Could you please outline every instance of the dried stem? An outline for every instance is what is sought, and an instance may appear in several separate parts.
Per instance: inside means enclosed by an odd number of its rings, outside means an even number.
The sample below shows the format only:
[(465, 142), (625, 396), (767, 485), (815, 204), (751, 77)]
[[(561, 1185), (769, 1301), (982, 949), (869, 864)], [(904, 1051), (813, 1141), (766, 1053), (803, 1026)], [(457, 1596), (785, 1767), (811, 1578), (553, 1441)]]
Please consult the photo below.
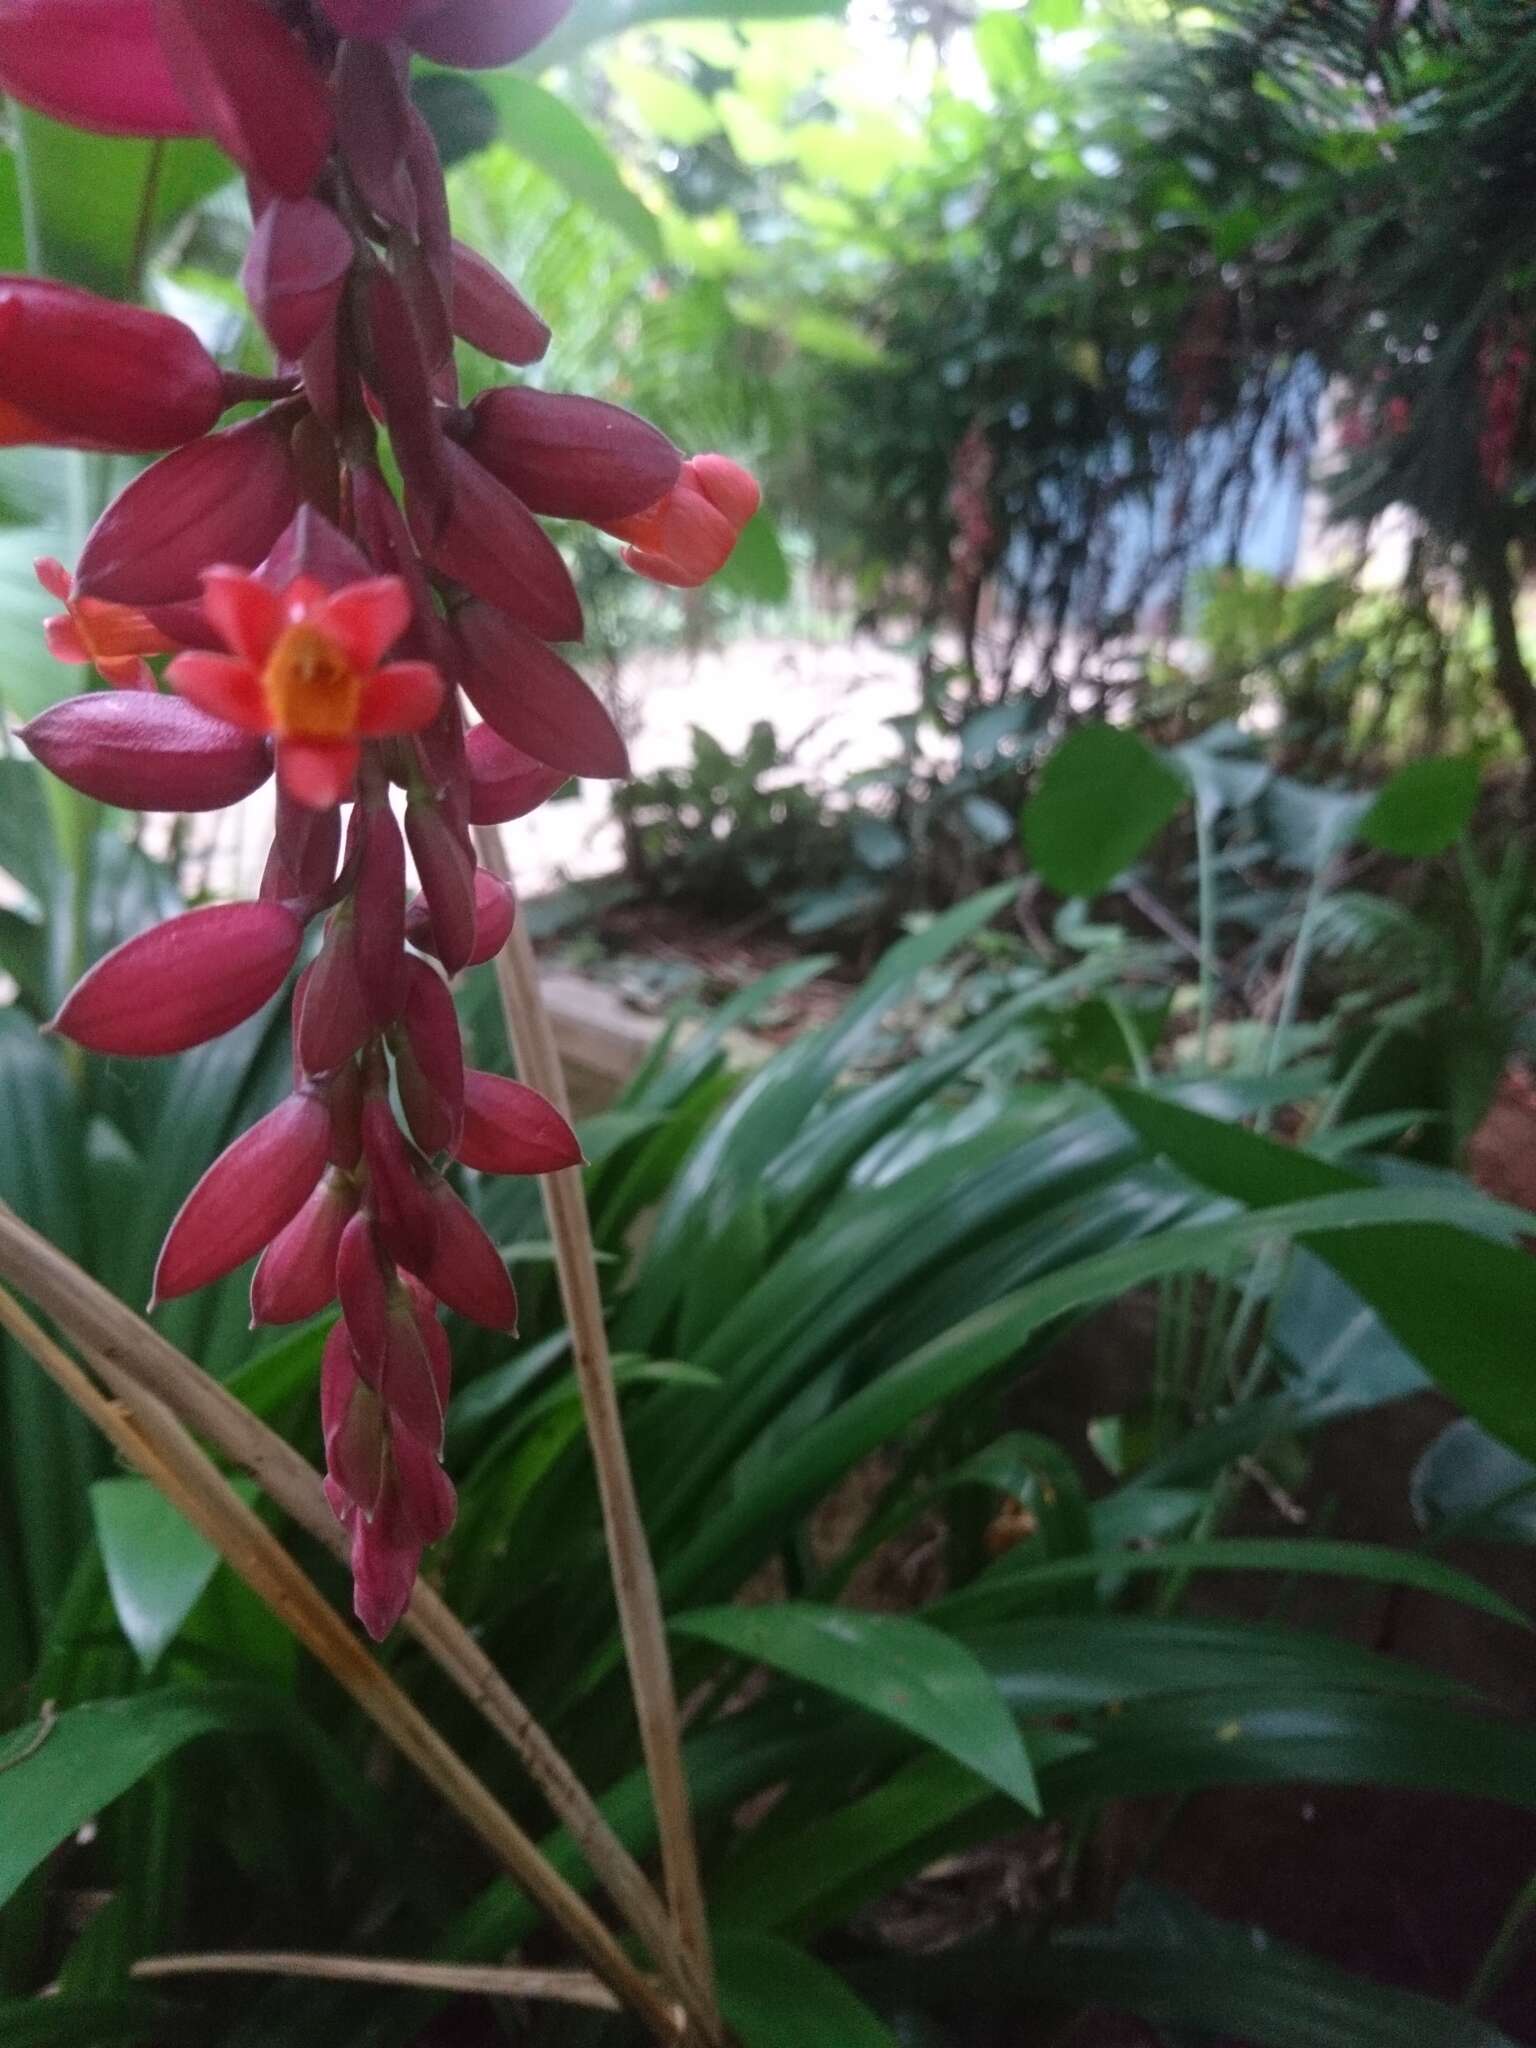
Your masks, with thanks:
[[(682, 1758), (681, 1726), (657, 1580), (637, 1500), (615, 1388), (581, 1168), (546, 1175), (541, 1182), (602, 1506), (610, 1566), (657, 1820), (668, 1896), (682, 1941), (703, 1980), (713, 1987), (713, 1962), (691, 1810)], [(519, 1075), (569, 1116), (564, 1073), (525, 928), (520, 918), (495, 964), (502, 1008)], [(476, 838), (481, 863), (504, 881), (512, 880), (500, 835), (493, 828), (478, 828)], [(720, 2035), (715, 2021), (705, 2037)]]
[(280, 1951), (171, 1954), (141, 1959), (131, 1965), (129, 1974), (135, 1979), (150, 1980), (208, 1974), (270, 1975), (336, 1982), (354, 1982), (466, 1995), (545, 2000), (608, 2011), (619, 2010), (618, 2000), (590, 1973), (569, 1970), (465, 1965)]
[(0, 1327), (4, 1327), (104, 1433), (129, 1463), (155, 1485), (355, 1700), (399, 1751), (475, 1832), (500, 1865), (568, 1935), (623, 2004), (636, 2012), (662, 2042), (678, 2039), (677, 2010), (633, 1964), (614, 1937), (402, 1690), (366, 1651), (356, 1635), (164, 1404), (103, 1361), (97, 1367), (110, 1382), (121, 1381), (126, 1400), (108, 1401), (9, 1293), (0, 1287)]
[[(107, 1383), (129, 1394), (146, 1391), (256, 1480), (271, 1500), (344, 1563), (347, 1540), (324, 1498), (318, 1476), (304, 1459), (227, 1391), (0, 1202), (0, 1277), (21, 1289), (62, 1328)], [(709, 2006), (657, 1895), (548, 1734), (439, 1597), (419, 1581), (404, 1625), (461, 1692), (513, 1748), (622, 1914), (692, 2013), (707, 2018)]]

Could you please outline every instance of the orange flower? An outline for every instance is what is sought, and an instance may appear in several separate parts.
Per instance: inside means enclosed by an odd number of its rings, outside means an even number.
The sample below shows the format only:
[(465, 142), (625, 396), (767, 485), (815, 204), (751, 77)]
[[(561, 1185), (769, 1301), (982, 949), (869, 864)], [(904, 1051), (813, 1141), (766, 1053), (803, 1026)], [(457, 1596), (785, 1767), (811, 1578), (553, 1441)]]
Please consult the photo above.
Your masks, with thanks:
[(725, 566), (744, 527), (758, 509), (762, 494), (754, 478), (741, 466), (719, 454), (703, 454), (685, 461), (675, 485), (659, 500), (639, 513), (614, 522), (602, 522), (603, 530), (627, 543), (622, 557), (627, 566), (651, 580), (686, 588), (699, 586)]
[(330, 590), (311, 576), (300, 576), (280, 591), (237, 568), (217, 567), (203, 572), (204, 603), (209, 618), (231, 653), (189, 652), (178, 656), (167, 673), (176, 690), (200, 708), (246, 730), (274, 734), (278, 777), (289, 797), (314, 809), (328, 809), (349, 796), (365, 738), (420, 730), (434, 716), (442, 700), (443, 682), (435, 666), (416, 660), (379, 665), (411, 621), (410, 599), (402, 579), (388, 575)]
[(73, 581), (61, 561), (44, 557), (33, 565), (41, 587), (67, 607), (64, 613), (44, 621), (44, 634), (48, 651), (60, 662), (73, 665), (93, 665), (102, 679), (114, 688), (147, 691), (156, 689), (155, 679), (144, 656), (172, 652), (177, 644), (161, 634), (144, 613), (130, 606), (99, 599), (73, 596)]

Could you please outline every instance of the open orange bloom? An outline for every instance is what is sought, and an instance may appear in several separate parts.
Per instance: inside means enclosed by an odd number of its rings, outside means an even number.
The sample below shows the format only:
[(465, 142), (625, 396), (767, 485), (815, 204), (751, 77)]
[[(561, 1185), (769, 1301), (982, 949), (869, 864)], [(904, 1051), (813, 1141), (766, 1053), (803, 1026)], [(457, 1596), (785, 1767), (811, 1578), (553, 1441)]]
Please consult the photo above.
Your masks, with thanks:
[(64, 613), (44, 621), (45, 644), (55, 659), (70, 665), (93, 665), (101, 678), (116, 689), (153, 690), (156, 682), (144, 656), (173, 652), (177, 644), (160, 633), (143, 613), (132, 607), (104, 600), (74, 596), (72, 577), (60, 561), (44, 556), (33, 565), (41, 586), (66, 606)]
[(419, 730), (431, 720), (442, 702), (443, 682), (435, 666), (418, 660), (379, 665), (410, 624), (411, 604), (402, 579), (388, 575), (330, 590), (310, 576), (300, 576), (280, 591), (237, 568), (214, 567), (203, 574), (204, 603), (209, 619), (231, 653), (187, 652), (172, 662), (167, 676), (181, 695), (202, 709), (246, 730), (275, 735), (277, 776), (289, 797), (311, 808), (329, 809), (351, 793), (363, 739)]

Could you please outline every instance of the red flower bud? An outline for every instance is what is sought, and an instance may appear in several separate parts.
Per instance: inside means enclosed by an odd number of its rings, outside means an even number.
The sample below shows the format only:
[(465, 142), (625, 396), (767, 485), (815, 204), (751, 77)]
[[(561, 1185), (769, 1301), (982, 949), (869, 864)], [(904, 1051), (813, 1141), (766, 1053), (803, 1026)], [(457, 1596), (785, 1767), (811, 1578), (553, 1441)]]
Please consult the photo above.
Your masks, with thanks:
[(370, 1194), (379, 1242), (388, 1257), (416, 1272), (425, 1273), (433, 1258), (436, 1236), (435, 1215), (415, 1171), (415, 1160), (395, 1121), (387, 1094), (369, 1094), (364, 1102), (362, 1124), (364, 1155), (370, 1175)]
[(238, 1138), (202, 1176), (173, 1222), (156, 1267), (152, 1305), (175, 1298), (225, 1276), (270, 1242), (300, 1210), (325, 1169), (331, 1124), (324, 1102), (308, 1090), (290, 1097)]
[(319, 0), (320, 9), (341, 36), (375, 39), (387, 39), (398, 34), (404, 21), (419, 0)]
[(20, 731), (29, 751), (55, 776), (86, 795), (121, 808), (189, 812), (218, 809), (239, 802), (265, 782), (272, 771), (269, 749), (261, 739), (209, 717), (175, 697), (133, 691), (98, 691), (53, 705)]
[(564, 770), (550, 768), (502, 738), (489, 724), (481, 724), (470, 730), (465, 743), (470, 785), (470, 819), (473, 824), (506, 823), (528, 814), (554, 794), (567, 778)]
[(293, 800), (278, 785), (273, 844), (261, 892), (264, 897), (312, 904), (326, 894), (335, 879), (341, 834), (340, 812), (334, 808), (322, 812)]
[(419, 1146), (428, 1155), (452, 1150), (458, 1140), (464, 1112), (464, 1062), (458, 1017), (450, 990), (439, 972), (422, 959), (410, 962), (406, 1001), (394, 1042), (397, 1086), (410, 1128)]
[(455, 442), (443, 442), (451, 480), (452, 509), (440, 533), (435, 530), (432, 504), (408, 497), (407, 506), (411, 528), (429, 564), (545, 639), (578, 640), (584, 631), (580, 603), (560, 552), (524, 505)]
[(145, 1055), (177, 1053), (221, 1035), (251, 1016), (277, 993), (297, 957), (304, 926), (292, 911), (274, 901), (220, 905), (191, 911), (123, 943), (91, 969), (66, 999), (51, 1028), (89, 1050), (108, 1054)]
[(295, 993), (295, 1047), (302, 1071), (311, 1077), (336, 1071), (368, 1041), (375, 1028), (359, 972), (355, 936), (354, 905), (346, 898), (331, 914), (320, 951)]
[(371, 355), (370, 379), (376, 389), (412, 510), (412, 526), (435, 538), (448, 520), (455, 487), (432, 388), (428, 351), (400, 282), (386, 269), (376, 265), (367, 279), (366, 298)]
[(310, 191), (330, 150), (334, 127), (329, 91), (298, 40), (260, 0), (157, 0), (158, 35), (174, 84), (203, 127), (239, 165), (283, 198), (300, 199)]
[(475, 1069), (465, 1072), (463, 1134), (453, 1155), (463, 1164), (480, 1172), (509, 1175), (543, 1174), (582, 1164), (580, 1145), (569, 1123), (540, 1093), (520, 1083)]
[(466, 967), (474, 950), (476, 933), (475, 863), (465, 835), (456, 829), (443, 808), (432, 802), (413, 798), (406, 806), (406, 831), (431, 921), (434, 949), (450, 977)]
[(382, 221), (415, 234), (418, 221), (417, 198), (407, 165), (409, 101), (405, 89), (407, 60), (403, 49), (385, 50), (377, 40), (349, 39), (343, 43), (336, 65), (337, 129), (342, 155), (352, 179), (367, 207)]
[(157, 34), (154, 0), (6, 0), (0, 11), (0, 91), (68, 125), (102, 134), (154, 137), (192, 136), (199, 132), (199, 123), (174, 86)]
[(404, 24), (404, 35), (415, 51), (439, 63), (457, 68), (498, 68), (514, 62), (543, 40), (570, 10), (574, 0), (418, 0)]
[(506, 741), (548, 767), (571, 774), (620, 779), (629, 773), (627, 750), (608, 712), (578, 673), (554, 651), (501, 612), (485, 604), (469, 604), (455, 616), (454, 627), (465, 658), (461, 673), (463, 687), (484, 720)]
[(196, 336), (186, 325), (161, 313), (118, 304), (81, 289), (43, 279), (0, 275), (0, 446), (28, 443), (126, 453), (151, 451), (188, 441), (211, 430), (224, 406), (222, 373)]
[(253, 566), (267, 554), (298, 511), (298, 490), (283, 417), (266, 414), (197, 441), (160, 460), (134, 479), (105, 510), (88, 537), (77, 568), (76, 585), (81, 594), (137, 605), (174, 604), (199, 594), (201, 572), (211, 561)]
[(359, 1212), (344, 1226), (338, 1249), (336, 1269), (337, 1290), (357, 1369), (364, 1382), (376, 1390), (381, 1382), (383, 1362), (388, 1348), (388, 1293), (393, 1271), (386, 1268), (373, 1217)]
[(434, 1173), (427, 1176), (426, 1187), (436, 1224), (436, 1247), (430, 1264), (420, 1276), (430, 1291), (449, 1306), (486, 1329), (510, 1332), (516, 1329), (517, 1297), (502, 1257), (481, 1224), (442, 1178)]
[(523, 367), (540, 360), (548, 349), (551, 330), (493, 264), (463, 243), (452, 243), (452, 320), (455, 333), (470, 345), (497, 360)]
[(381, 1029), (398, 1017), (406, 990), (405, 919), (405, 849), (399, 826), (386, 801), (363, 811), (363, 840), (355, 892), (354, 943), (358, 976), (373, 1024)]
[(655, 504), (679, 481), (682, 455), (663, 433), (633, 413), (595, 399), (508, 385), (486, 392), (472, 404), (466, 445), (474, 457), (537, 514), (599, 523), (636, 514)]
[[(485, 869), (476, 867), (473, 878), (475, 917), (474, 941), (465, 966), (481, 965), (501, 951), (511, 933), (516, 917), (516, 898), (510, 887)], [(428, 953), (436, 952), (430, 909), (424, 899), (418, 896), (412, 902), (406, 916), (406, 934), (411, 944)]]
[(312, 197), (274, 200), (259, 214), (241, 271), (241, 285), (279, 356), (290, 359), (300, 358), (335, 314), (355, 254), (351, 238), (332, 209)]
[(357, 1208), (357, 1193), (348, 1179), (333, 1169), (326, 1171), (296, 1216), (272, 1239), (257, 1264), (251, 1283), (251, 1324), (281, 1325), (303, 1321), (319, 1313), (336, 1298), (336, 1263), (341, 1234)]

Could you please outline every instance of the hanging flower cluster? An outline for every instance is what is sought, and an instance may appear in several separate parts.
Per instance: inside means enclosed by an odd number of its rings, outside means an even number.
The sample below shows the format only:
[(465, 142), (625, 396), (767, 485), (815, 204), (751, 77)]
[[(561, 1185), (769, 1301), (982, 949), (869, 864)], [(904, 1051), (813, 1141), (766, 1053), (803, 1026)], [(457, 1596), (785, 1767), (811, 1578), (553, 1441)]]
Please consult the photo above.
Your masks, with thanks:
[[(536, 362), (551, 338), (542, 320), (488, 262), (452, 238), (439, 154), (407, 88), (411, 53), (465, 67), (510, 63), (553, 27), (570, 0), (0, 0), (0, 88), (54, 116), (112, 134), (211, 136), (247, 174), (254, 227), (242, 281), (278, 360), (271, 380), (227, 376), (178, 321), (33, 278), (0, 278), (0, 441), (164, 455), (128, 485), (91, 531), (73, 576), (51, 560), (38, 573), (65, 610), (47, 626), (49, 648), (115, 686), (58, 703), (25, 729), (33, 755), (73, 787), (110, 804), (178, 811), (220, 808), (277, 776), (276, 831), (258, 900), (196, 909), (126, 943), (89, 971), (54, 1020), (59, 1033), (101, 1054), (170, 1055), (230, 1031), (281, 991), (318, 924), (320, 940), (293, 988), (294, 1091), (210, 1166), (170, 1227), (155, 1274), (159, 1302), (209, 1284), (259, 1252), (250, 1296), (255, 1321), (284, 1324), (342, 1305), (324, 1355), (321, 1395), (330, 1502), (351, 1533), (357, 1614), (380, 1637), (406, 1605), (424, 1551), (453, 1521), (454, 1493), (439, 1463), (450, 1368), (440, 1303), (494, 1331), (514, 1328), (517, 1298), (499, 1252), (444, 1175), (450, 1161), (487, 1173), (546, 1173), (578, 1162), (576, 1138), (554, 1108), (525, 1086), (466, 1069), (450, 981), (503, 946), (515, 915), (509, 890), (475, 861), (469, 827), (524, 816), (571, 775), (622, 776), (626, 749), (600, 702), (557, 648), (582, 637), (582, 606), (541, 516), (585, 521), (618, 537), (638, 573), (687, 587), (718, 570), (759, 500), (753, 479), (721, 455), (684, 459), (665, 434), (594, 398), (508, 387), (459, 403), (455, 338), (512, 366)], [(378, 460), (381, 423), (405, 489), (400, 505)], [(255, 399), (263, 410), (220, 428), (230, 405)], [(147, 657), (171, 654), (162, 691)], [(407, 903), (407, 843), (421, 891)]]

